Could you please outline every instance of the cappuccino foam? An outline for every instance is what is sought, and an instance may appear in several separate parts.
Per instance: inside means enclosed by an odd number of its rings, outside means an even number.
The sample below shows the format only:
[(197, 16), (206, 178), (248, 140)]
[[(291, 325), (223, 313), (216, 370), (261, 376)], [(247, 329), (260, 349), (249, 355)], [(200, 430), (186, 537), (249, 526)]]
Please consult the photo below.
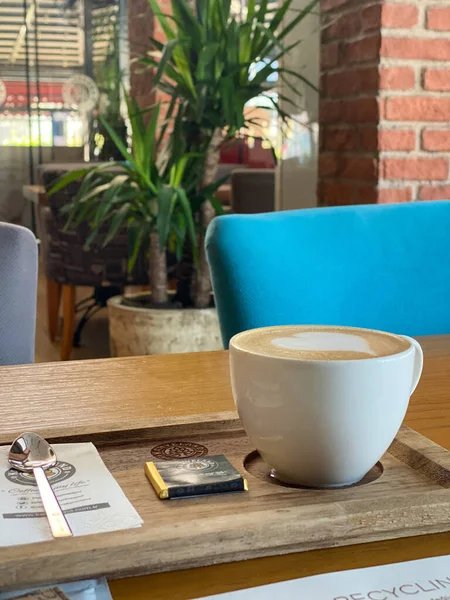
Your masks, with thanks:
[(232, 344), (238, 349), (261, 355), (302, 360), (355, 360), (391, 356), (407, 350), (411, 346), (407, 339), (391, 334), (373, 330), (345, 327), (309, 326), (274, 326), (242, 332), (233, 338)]

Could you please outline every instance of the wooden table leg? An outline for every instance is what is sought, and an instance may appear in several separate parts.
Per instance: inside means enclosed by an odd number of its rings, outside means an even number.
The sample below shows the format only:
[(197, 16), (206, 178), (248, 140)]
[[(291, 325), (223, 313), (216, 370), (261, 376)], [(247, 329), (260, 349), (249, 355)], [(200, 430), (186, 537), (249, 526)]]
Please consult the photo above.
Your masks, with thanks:
[(62, 284), (56, 282), (49, 279), (47, 279), (47, 303), (48, 325), (48, 329), (49, 337), (52, 342), (55, 340), (58, 328), (60, 302), (61, 298)]
[(75, 286), (63, 285), (62, 289), (63, 305), (63, 327), (61, 347), (61, 361), (69, 360), (73, 345), (73, 339), (75, 324), (75, 310), (76, 290)]

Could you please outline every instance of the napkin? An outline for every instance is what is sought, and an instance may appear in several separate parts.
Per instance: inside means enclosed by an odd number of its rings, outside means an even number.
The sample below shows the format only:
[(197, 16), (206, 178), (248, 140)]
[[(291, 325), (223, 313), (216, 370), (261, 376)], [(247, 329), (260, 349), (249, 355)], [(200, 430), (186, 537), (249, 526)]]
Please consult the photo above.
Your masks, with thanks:
[[(74, 535), (77, 536), (140, 527), (143, 522), (112, 475), (107, 469), (94, 445), (90, 443), (78, 443), (74, 444), (57, 444), (53, 446), (58, 457), (56, 466), (47, 471), (48, 478), (63, 510)], [(53, 539), (37, 488), (32, 474), (19, 472), (10, 468), (7, 460), (9, 447), (0, 447), (0, 547), (39, 542)]]

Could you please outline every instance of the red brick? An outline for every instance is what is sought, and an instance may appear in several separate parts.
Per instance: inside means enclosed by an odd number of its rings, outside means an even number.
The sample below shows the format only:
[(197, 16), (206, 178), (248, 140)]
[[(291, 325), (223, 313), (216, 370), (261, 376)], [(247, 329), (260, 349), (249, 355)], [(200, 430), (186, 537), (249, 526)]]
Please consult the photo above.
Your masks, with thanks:
[(422, 141), (422, 149), (430, 151), (450, 151), (450, 129), (438, 130), (427, 129), (423, 132)]
[(419, 159), (385, 158), (381, 164), (381, 178), (389, 180), (444, 180), (448, 178), (449, 170), (449, 165), (448, 160), (439, 158), (433, 159)]
[(431, 39), (388, 37), (383, 37), (381, 45), (381, 56), (391, 58), (417, 59), (432, 60), (440, 60), (445, 61), (450, 60), (450, 39)]
[(390, 189), (380, 189), (378, 192), (378, 202), (381, 204), (386, 204), (408, 202), (412, 201), (412, 188), (392, 188)]
[(445, 122), (449, 120), (450, 112), (450, 98), (422, 97), (395, 97), (386, 100), (386, 112), (385, 116), (387, 120), (410, 121), (432, 121)]
[(326, 150), (354, 150), (357, 146), (357, 129), (327, 128), (324, 132), (322, 127), (323, 148)]
[(323, 28), (323, 40), (346, 39), (356, 36), (361, 31), (361, 18), (360, 11), (355, 11), (355, 12), (342, 15), (331, 20), (332, 21)]
[(366, 127), (360, 129), (360, 149), (367, 151), (374, 151), (378, 150), (378, 140), (379, 132), (377, 127)]
[(377, 178), (377, 162), (375, 159), (362, 157), (343, 157), (341, 165), (341, 177), (345, 179), (351, 179), (363, 181), (375, 181)]
[(339, 156), (332, 154), (321, 154), (319, 158), (319, 177), (328, 177), (332, 176), (337, 175), (339, 168)]
[(324, 129), (326, 129), (326, 126), (322, 126), (319, 131), (319, 150), (322, 152), (325, 148), (325, 138)]
[(428, 29), (443, 31), (450, 31), (450, 7), (434, 7), (428, 9), (427, 14), (427, 25)]
[(418, 7), (412, 4), (384, 4), (382, 11), (382, 26), (388, 28), (410, 28), (416, 26), (418, 23), (418, 18), (419, 14)]
[(378, 89), (378, 68), (375, 66), (369, 68), (349, 71), (345, 71), (338, 73), (329, 74), (327, 80), (327, 92), (329, 96), (333, 97), (354, 95), (363, 92), (374, 91)]
[(424, 89), (434, 91), (450, 91), (450, 71), (447, 69), (426, 69), (424, 76)]
[(352, 63), (360, 63), (375, 60), (378, 58), (380, 52), (381, 40), (381, 36), (378, 34), (352, 42), (347, 43), (344, 47), (343, 51), (344, 61), (345, 64)]
[(415, 131), (411, 130), (384, 129), (379, 131), (379, 149), (386, 151), (399, 151), (403, 150), (406, 151), (415, 149), (416, 137)]
[(365, 8), (362, 13), (362, 27), (364, 31), (375, 30), (379, 30), (381, 26), (381, 14), (382, 10), (380, 4), (376, 4)]
[(341, 102), (322, 100), (320, 102), (320, 106), (319, 119), (320, 123), (329, 123), (341, 121), (342, 117), (343, 106)]
[(339, 42), (332, 42), (325, 44), (321, 44), (321, 68), (329, 68), (337, 66), (339, 63)]
[(450, 200), (450, 185), (438, 186), (431, 186), (421, 186), (419, 193), (419, 200)]
[(379, 109), (378, 100), (375, 98), (359, 98), (359, 99), (343, 101), (342, 115), (344, 121), (351, 123), (363, 123), (378, 122), (379, 118)]
[(357, 187), (356, 194), (355, 204), (376, 204), (378, 200), (378, 192), (377, 187), (372, 185), (370, 186), (363, 185)]
[(412, 67), (395, 67), (391, 68), (381, 68), (379, 75), (379, 85), (380, 89), (405, 90), (412, 89), (415, 84), (415, 73)]
[(341, 182), (327, 182), (323, 187), (323, 198), (324, 204), (329, 206), (334, 205), (344, 205), (353, 204), (356, 197), (356, 189), (353, 184)]
[(377, 65), (363, 69), (357, 71), (359, 79), (359, 83), (360, 87), (359, 91), (363, 93), (366, 92), (376, 91), (379, 86), (379, 74)]

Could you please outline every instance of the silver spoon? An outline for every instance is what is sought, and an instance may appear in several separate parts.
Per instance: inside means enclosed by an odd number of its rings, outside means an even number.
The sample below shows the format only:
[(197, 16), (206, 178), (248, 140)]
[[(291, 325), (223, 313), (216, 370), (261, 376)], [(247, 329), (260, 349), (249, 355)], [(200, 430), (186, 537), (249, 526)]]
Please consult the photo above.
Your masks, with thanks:
[(22, 472), (33, 472), (52, 533), (55, 538), (71, 536), (73, 535), (52, 488), (46, 476), (44, 469), (52, 467), (56, 464), (57, 460), (56, 454), (48, 442), (38, 435), (34, 433), (24, 433), (15, 440), (10, 449), (8, 459), (11, 466), (15, 469)]

